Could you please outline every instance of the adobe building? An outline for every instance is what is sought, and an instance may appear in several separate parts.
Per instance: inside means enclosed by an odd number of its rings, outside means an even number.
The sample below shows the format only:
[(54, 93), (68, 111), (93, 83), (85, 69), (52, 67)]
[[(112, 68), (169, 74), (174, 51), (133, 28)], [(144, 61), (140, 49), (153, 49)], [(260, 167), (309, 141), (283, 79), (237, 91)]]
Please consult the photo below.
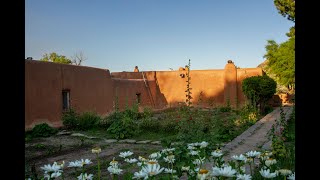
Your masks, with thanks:
[[(131, 105), (138, 101), (140, 108), (149, 107), (155, 110), (178, 106), (186, 100), (186, 83), (188, 69), (182, 68), (175, 71), (145, 71), (133, 70), (133, 72), (116, 72), (110, 73), (109, 69), (103, 69), (91, 67), (61, 64), (56, 63), (31, 60), (25, 60), (25, 130), (32, 129), (36, 124), (47, 123), (53, 127), (63, 127), (62, 120), (61, 121), (63, 111), (72, 108), (79, 112), (94, 111), (102, 116), (106, 116), (114, 111), (114, 104), (117, 96), (120, 109), (124, 109), (126, 104)], [(242, 92), (241, 84), (243, 79), (250, 77), (264, 74), (262, 68), (237, 68), (230, 59), (224, 69), (190, 70), (192, 99), (192, 106), (208, 107), (225, 105), (229, 103), (234, 107), (244, 105), (246, 100)]]

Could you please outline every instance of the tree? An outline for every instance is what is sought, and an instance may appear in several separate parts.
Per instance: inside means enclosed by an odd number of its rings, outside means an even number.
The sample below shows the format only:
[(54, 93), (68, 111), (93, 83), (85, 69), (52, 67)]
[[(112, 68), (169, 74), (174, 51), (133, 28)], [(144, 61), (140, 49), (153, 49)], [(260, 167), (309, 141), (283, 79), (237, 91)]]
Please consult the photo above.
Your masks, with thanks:
[[(284, 17), (293, 22), (295, 22), (295, 0), (274, 0), (274, 4), (276, 7), (279, 13)], [(285, 34), (289, 37), (291, 37), (295, 36), (295, 26), (294, 26), (292, 27), (291, 27), (289, 32)]]
[(72, 61), (64, 56), (62, 55), (58, 55), (57, 53), (53, 52), (49, 54), (46, 53), (42, 56), (44, 57), (40, 59), (40, 61), (51, 62), (65, 64), (72, 64)]
[(86, 60), (88, 59), (84, 56), (84, 55), (82, 51), (75, 53), (75, 55), (71, 57), (72, 61), (72, 64), (77, 65), (82, 65), (80, 64)]
[(279, 44), (272, 40), (269, 40), (267, 45), (266, 46), (267, 53), (263, 56), (268, 59), (267, 60), (267, 64), (266, 69), (270, 74), (272, 74), (276, 81), (280, 84), (287, 87), (289, 91), (294, 89), (295, 79), (295, 37), (291, 37), (289, 40), (283, 43)]
[(275, 94), (277, 84), (275, 80), (266, 75), (262, 75), (264, 76), (255, 76), (249, 77), (243, 80), (242, 85), (242, 90), (244, 94), (248, 99), (251, 105), (256, 108), (260, 105), (260, 112), (264, 114), (265, 105), (270, 98)]
[(287, 19), (292, 21), (295, 22), (295, 0), (274, 0), (274, 3), (279, 13), (283, 16), (287, 18)]
[[(295, 81), (295, 27), (294, 25), (286, 35), (290, 38), (288, 40), (278, 45), (274, 40), (269, 40), (265, 47), (267, 52), (263, 57), (267, 59), (265, 68), (267, 73), (270, 77), (274, 78), (279, 85), (284, 86), (290, 91), (294, 91), (295, 85), (294, 87)], [(285, 17), (290, 21), (295, 22), (295, 0), (274, 0), (274, 4), (280, 14)]]

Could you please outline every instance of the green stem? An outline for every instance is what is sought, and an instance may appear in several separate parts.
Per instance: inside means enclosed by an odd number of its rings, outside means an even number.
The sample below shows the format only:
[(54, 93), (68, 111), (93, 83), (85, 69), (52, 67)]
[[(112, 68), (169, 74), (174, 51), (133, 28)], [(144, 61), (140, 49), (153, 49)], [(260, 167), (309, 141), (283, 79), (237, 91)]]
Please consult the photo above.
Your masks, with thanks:
[(99, 174), (101, 174), (100, 169), (100, 162), (98, 154), (97, 153), (98, 166), (98, 180), (100, 180), (101, 175)]

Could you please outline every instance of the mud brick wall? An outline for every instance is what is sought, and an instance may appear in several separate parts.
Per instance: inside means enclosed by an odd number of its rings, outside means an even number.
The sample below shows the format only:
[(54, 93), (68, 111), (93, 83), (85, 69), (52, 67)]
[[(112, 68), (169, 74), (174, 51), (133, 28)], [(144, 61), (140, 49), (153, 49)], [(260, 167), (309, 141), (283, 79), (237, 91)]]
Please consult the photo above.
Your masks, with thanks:
[[(70, 93), (70, 107), (80, 113), (88, 111), (94, 111), (103, 117), (114, 111), (114, 104), (117, 96), (120, 110), (124, 109), (126, 105), (130, 106), (139, 100), (139, 106), (140, 110), (144, 107), (150, 107), (154, 109), (161, 109), (176, 106), (186, 101), (187, 74), (187, 70), (181, 68), (176, 71), (153, 71), (131, 72), (116, 72), (110, 73), (109, 69), (102, 69), (90, 67), (60, 64), (33, 60), (25, 60), (25, 129), (31, 129), (35, 125), (41, 123), (47, 123), (51, 126), (55, 127), (59, 127), (63, 126), (61, 119), (63, 110), (62, 90), (68, 90)], [(232, 107), (243, 105), (246, 100), (242, 92), (241, 83), (247, 77), (255, 76), (264, 74), (261, 68), (245, 68), (241, 69), (237, 68), (232, 61), (228, 61), (224, 69), (190, 70), (192, 99), (192, 105), (205, 107), (226, 105), (228, 101)]]

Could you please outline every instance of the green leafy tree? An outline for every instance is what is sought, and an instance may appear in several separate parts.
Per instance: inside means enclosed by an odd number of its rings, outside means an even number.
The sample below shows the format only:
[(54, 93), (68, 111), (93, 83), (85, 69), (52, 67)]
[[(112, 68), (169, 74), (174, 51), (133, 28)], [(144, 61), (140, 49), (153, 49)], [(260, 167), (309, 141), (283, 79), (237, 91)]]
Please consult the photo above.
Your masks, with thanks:
[[(295, 27), (294, 25), (286, 35), (290, 38), (288, 40), (278, 45), (274, 40), (269, 40), (265, 47), (267, 52), (263, 57), (267, 59), (265, 69), (267, 74), (271, 77), (275, 79), (279, 86), (285, 86), (290, 92), (294, 91), (295, 87)], [(274, 0), (274, 4), (280, 14), (285, 17), (290, 21), (295, 22), (295, 0)]]
[(40, 61), (51, 62), (65, 64), (72, 64), (72, 61), (65, 56), (61, 55), (56, 54), (58, 53), (53, 52), (49, 54), (45, 53), (43, 56), (40, 60)]
[[(295, 0), (274, 0), (274, 4), (276, 7), (279, 13), (284, 17), (293, 22), (295, 22)], [(285, 34), (289, 37), (291, 37), (295, 36), (295, 26), (294, 26), (292, 27), (291, 27), (289, 32)]]
[(277, 84), (275, 80), (266, 75), (262, 75), (264, 76), (254, 76), (244, 79), (242, 83), (242, 89), (244, 94), (248, 99), (251, 105), (257, 108), (259, 104), (260, 106), (260, 111), (263, 115), (265, 107), (265, 106), (267, 102), (275, 93)]
[(266, 48), (267, 52), (264, 57), (268, 59), (266, 68), (267, 72), (268, 72), (273, 75), (273, 76), (278, 83), (285, 86), (290, 90), (294, 89), (295, 79), (295, 37), (293, 37), (284, 43), (278, 44), (273, 40), (269, 40), (267, 46), (266, 44)]
[(292, 21), (295, 22), (295, 0), (274, 0), (274, 3), (279, 13), (283, 16), (287, 18), (287, 19)]

